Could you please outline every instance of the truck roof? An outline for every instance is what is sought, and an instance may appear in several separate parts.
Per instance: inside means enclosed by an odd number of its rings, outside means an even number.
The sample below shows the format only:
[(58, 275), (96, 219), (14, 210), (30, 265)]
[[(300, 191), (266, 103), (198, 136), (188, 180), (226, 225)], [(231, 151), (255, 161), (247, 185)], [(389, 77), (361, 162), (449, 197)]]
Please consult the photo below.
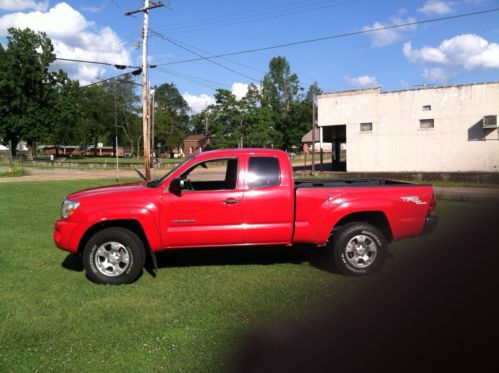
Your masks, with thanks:
[(280, 154), (287, 155), (284, 151), (276, 149), (266, 148), (234, 148), (230, 149), (225, 149), (205, 151), (201, 153), (196, 154), (194, 157), (196, 158), (204, 156), (214, 156), (212, 155), (221, 156), (232, 156), (241, 154), (258, 155), (275, 155)]

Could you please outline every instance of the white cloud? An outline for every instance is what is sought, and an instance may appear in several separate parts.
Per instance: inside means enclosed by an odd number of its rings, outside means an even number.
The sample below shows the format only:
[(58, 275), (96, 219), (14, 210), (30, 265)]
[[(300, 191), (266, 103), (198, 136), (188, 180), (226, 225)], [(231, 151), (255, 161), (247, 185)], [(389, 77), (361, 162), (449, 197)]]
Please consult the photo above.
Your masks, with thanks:
[(191, 110), (192, 114), (197, 114), (204, 110), (208, 105), (215, 104), (216, 101), (213, 97), (206, 94), (196, 95), (192, 95), (186, 92), (182, 95), (184, 99), (188, 104)]
[(420, 49), (413, 49), (411, 42), (404, 44), (403, 52), (407, 59), (414, 63), (435, 63), (448, 66), (452, 66), (466, 70), (491, 69), (499, 69), (499, 44), (495, 43), (490, 43), (480, 36), (473, 34), (462, 34), (445, 40), (437, 47), (424, 47)]
[(232, 94), (234, 94), (235, 95), (237, 100), (241, 100), (247, 93), (249, 85), (245, 83), (244, 83), (237, 82), (232, 84), (231, 89)]
[[(86, 19), (83, 15), (66, 3), (62, 2), (57, 4), (46, 12), (34, 11), (28, 13), (18, 12), (0, 16), (0, 36), (6, 36), (8, 27), (24, 28), (28, 27), (36, 31), (46, 32), (51, 39), (54, 46), (55, 54), (59, 57), (74, 59), (93, 60), (126, 65), (130, 64), (130, 52), (116, 33), (108, 26), (95, 31), (95, 25)], [(82, 84), (87, 84), (102, 77), (105, 71), (102, 66), (71, 63), (57, 62), (53, 67), (65, 69), (72, 78), (79, 79)]]
[(452, 2), (448, 1), (438, 0), (427, 0), (422, 7), (418, 9), (418, 12), (422, 13), (428, 16), (433, 15), (442, 15), (447, 14), (453, 12)]
[(0, 10), (13, 11), (28, 9), (32, 9), (40, 11), (47, 11), (49, 4), (48, 0), (41, 1), (25, 0), (0, 0)]
[(406, 42), (403, 47), (403, 52), (406, 58), (413, 63), (422, 62), (442, 63), (446, 63), (447, 58), (445, 54), (440, 50), (436, 48), (424, 47), (418, 50), (412, 48), (412, 42)]
[(425, 68), (422, 73), (422, 77), (431, 82), (446, 83), (449, 79), (449, 75), (448, 77), (447, 71), (442, 68), (438, 67), (434, 68)]
[[(417, 25), (411, 25), (407, 26), (403, 26), (395, 28), (381, 30), (372, 32), (367, 34), (371, 39), (373, 47), (380, 47), (390, 45), (395, 43), (402, 39), (405, 34), (412, 31), (416, 30)], [(361, 31), (366, 31), (392, 26), (400, 25), (402, 24), (416, 22), (416, 18), (412, 17), (403, 18), (395, 16), (390, 18), (390, 21), (386, 23), (376, 22), (371, 26), (364, 26)]]
[(375, 76), (362, 75), (364, 76), (353, 77), (353, 78), (347, 76), (345, 79), (350, 85), (360, 88), (365, 88), (376, 87), (380, 86)]
[(86, 29), (89, 25), (85, 18), (81, 14), (66, 3), (60, 3), (51, 8), (47, 12), (35, 11), (27, 13), (17, 12), (0, 17), (0, 34), (5, 35), (7, 28), (11, 27), (20, 28), (30, 28), (36, 31), (45, 31), (50, 37), (67, 39)]

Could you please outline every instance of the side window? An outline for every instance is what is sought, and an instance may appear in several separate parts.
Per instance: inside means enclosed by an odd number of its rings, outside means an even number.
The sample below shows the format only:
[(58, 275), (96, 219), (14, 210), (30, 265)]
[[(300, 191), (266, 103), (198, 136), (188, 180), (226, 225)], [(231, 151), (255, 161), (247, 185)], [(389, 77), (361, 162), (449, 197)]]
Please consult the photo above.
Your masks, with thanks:
[(237, 178), (237, 159), (217, 159), (196, 164), (195, 166), (185, 172), (182, 176), (182, 178), (186, 179), (187, 189), (196, 191), (201, 190), (228, 190), (236, 188)]
[(249, 187), (253, 188), (258, 187), (264, 187), (275, 186), (280, 184), (280, 171), (279, 162), (277, 158), (269, 157), (253, 157), (249, 159), (248, 174), (248, 183)]

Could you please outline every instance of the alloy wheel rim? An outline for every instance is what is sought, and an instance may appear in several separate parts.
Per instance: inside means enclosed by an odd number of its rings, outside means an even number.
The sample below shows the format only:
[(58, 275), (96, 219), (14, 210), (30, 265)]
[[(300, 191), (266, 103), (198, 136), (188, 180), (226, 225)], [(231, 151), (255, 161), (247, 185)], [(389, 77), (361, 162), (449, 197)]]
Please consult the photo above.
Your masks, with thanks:
[(109, 241), (100, 245), (95, 252), (94, 257), (94, 264), (98, 271), (105, 276), (114, 277), (121, 275), (126, 272), (130, 265), (130, 258), (131, 258), (129, 250), (126, 246), (121, 243), (113, 241)]
[(347, 260), (350, 264), (356, 268), (365, 268), (371, 265), (374, 261), (377, 255), (378, 247), (375, 241), (370, 237), (361, 233), (360, 235), (357, 235), (350, 239), (346, 246), (345, 254)]

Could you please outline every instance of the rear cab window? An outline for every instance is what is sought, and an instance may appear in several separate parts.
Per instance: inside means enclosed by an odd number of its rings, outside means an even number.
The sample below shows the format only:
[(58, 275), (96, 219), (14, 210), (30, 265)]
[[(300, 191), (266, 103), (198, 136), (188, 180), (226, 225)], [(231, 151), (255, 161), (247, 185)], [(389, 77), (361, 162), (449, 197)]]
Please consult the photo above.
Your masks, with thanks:
[(248, 175), (247, 180), (249, 188), (255, 188), (276, 186), (280, 185), (281, 181), (281, 172), (278, 158), (272, 157), (250, 157), (248, 167)]

